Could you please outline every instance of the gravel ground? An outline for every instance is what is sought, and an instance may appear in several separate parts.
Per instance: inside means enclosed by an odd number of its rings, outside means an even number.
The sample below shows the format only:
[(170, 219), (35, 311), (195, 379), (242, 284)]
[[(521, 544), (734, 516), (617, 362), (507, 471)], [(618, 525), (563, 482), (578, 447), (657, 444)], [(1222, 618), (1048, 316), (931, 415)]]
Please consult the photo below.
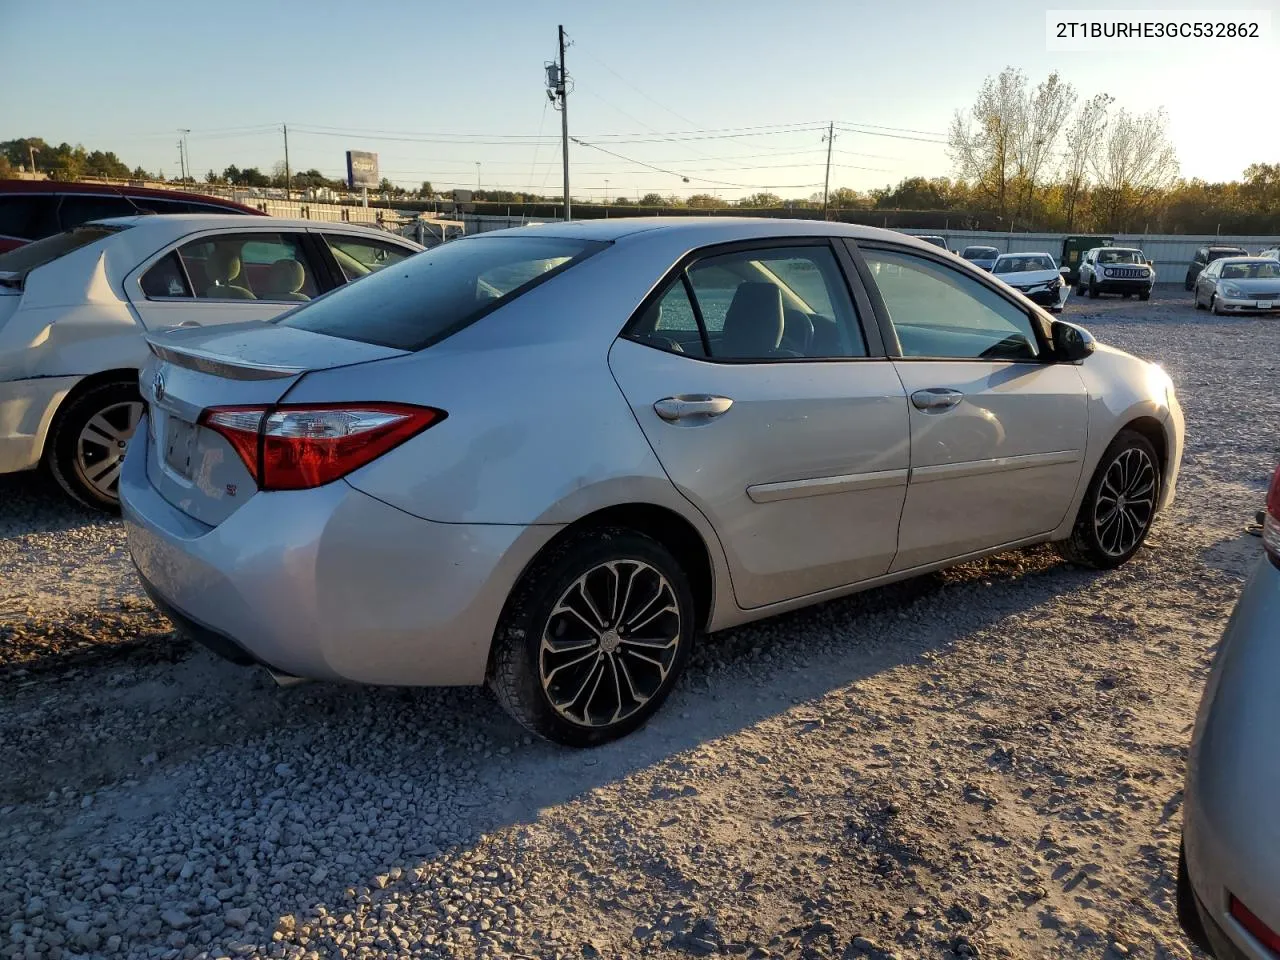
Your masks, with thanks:
[(0, 479), (0, 957), (403, 956), (629, 957), (731, 954), (748, 957), (1192, 957), (1174, 921), (1173, 896), (1185, 746), (1208, 662), (1259, 543), (1245, 533), (1280, 450), (1279, 321), (1207, 318), (1178, 290), (1150, 302), (1077, 300), (1067, 311), (1106, 341), (1163, 363), (1177, 382), (1190, 431), (1178, 502), (1131, 565), (1106, 575), (1069, 568), (1048, 548), (1017, 552), (707, 638), (672, 700), (642, 732), (602, 749), (576, 753), (527, 739), (482, 691), (367, 689), (312, 684), (285, 690), (174, 639), (133, 585), (119, 525), (74, 510), (34, 478)]

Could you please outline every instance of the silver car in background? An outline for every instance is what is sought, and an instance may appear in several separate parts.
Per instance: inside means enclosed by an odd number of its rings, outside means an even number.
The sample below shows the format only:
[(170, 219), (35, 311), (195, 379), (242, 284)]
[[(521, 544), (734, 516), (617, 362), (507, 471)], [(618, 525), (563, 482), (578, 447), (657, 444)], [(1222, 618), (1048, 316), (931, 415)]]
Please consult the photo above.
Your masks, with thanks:
[(1280, 261), (1261, 256), (1257, 257), (1234, 257), (1215, 260), (1203, 269), (1195, 282), (1194, 297), (1196, 309), (1208, 309), (1215, 314), (1280, 312)]
[(990, 246), (973, 245), (964, 247), (960, 255), (963, 259), (967, 260), (983, 270), (990, 271), (1001, 253), (998, 249)]
[(1219, 960), (1273, 960), (1280, 952), (1280, 818), (1276, 801), (1280, 794), (1280, 632), (1280, 471), (1277, 467), (1270, 489), (1262, 533), (1264, 554), (1245, 587), (1221, 641), (1201, 703), (1190, 752), (1183, 808), (1183, 851), (1179, 869), (1178, 916), (1190, 937)]
[(1034, 302), (1054, 312), (1061, 312), (1071, 290), (1063, 274), (1067, 268), (1060, 270), (1050, 254), (1044, 252), (1000, 254), (992, 268), (992, 274)]
[(1098, 344), (1081, 328), (1055, 320), (990, 276), (929, 244), (889, 231), (810, 221), (642, 218), (550, 224), (447, 243), (270, 322), (154, 335), (141, 384), (149, 412), (125, 459), (121, 487), (130, 551), (148, 590), (179, 625), (229, 657), (293, 676), (388, 684), (490, 684), (512, 716), (536, 734), (576, 746), (599, 743), (633, 730), (664, 701), (687, 661), (696, 636), (1014, 547), (1053, 540), (1078, 564), (1114, 568), (1138, 551), (1157, 512), (1173, 498), (1183, 446), (1183, 420), (1169, 377), (1157, 366)]

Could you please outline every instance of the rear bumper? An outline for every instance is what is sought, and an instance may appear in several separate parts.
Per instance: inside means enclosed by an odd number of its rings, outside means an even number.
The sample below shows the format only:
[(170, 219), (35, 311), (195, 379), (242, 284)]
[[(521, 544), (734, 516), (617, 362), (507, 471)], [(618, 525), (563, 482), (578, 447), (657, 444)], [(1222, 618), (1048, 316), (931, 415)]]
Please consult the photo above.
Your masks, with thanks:
[(1263, 558), (1249, 580), (1224, 635), (1201, 704), (1190, 754), (1184, 804), (1184, 839), (1190, 884), (1219, 960), (1274, 960), (1274, 955), (1264, 948), (1229, 913), (1229, 896), (1235, 896), (1273, 930), (1280, 930), (1280, 828), (1275, 815), (1275, 798), (1280, 792), (1280, 752), (1275, 749), (1274, 731), (1280, 723), (1280, 698), (1275, 697), (1274, 686), (1280, 662), (1276, 623), (1280, 623), (1280, 571)]
[(77, 376), (63, 377), (42, 377), (0, 382), (0, 474), (22, 471), (35, 467), (40, 461), (51, 422), (62, 400), (81, 378)]
[(433, 523), (395, 509), (339, 481), (311, 490), (256, 494), (216, 528), (202, 524), (173, 507), (151, 484), (146, 474), (147, 432), (140, 428), (131, 443), (119, 484), (131, 556), (147, 589), (185, 631), (229, 660), (260, 663), (297, 677), (398, 685), (478, 684), (484, 680), (492, 634), (511, 588), (535, 554), (561, 527)]

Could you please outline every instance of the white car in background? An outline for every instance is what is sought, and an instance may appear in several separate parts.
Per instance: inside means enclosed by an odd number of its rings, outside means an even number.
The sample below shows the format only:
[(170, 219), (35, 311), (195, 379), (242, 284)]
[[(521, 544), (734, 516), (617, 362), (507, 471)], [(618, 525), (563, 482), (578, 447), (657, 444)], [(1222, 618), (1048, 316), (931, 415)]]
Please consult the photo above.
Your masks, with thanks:
[(1037, 304), (1056, 312), (1061, 312), (1070, 292), (1070, 287), (1050, 254), (1043, 252), (1002, 253), (996, 260), (991, 271), (998, 278)]
[(86, 224), (0, 255), (0, 474), (28, 470), (44, 463), (65, 490), (84, 504), (108, 510), (118, 507), (118, 479), (125, 448), (142, 413), (137, 374), (150, 355), (143, 335), (169, 328), (267, 320), (317, 296), (421, 251), (420, 245), (381, 230), (347, 224), (224, 215), (173, 215), (113, 218)]

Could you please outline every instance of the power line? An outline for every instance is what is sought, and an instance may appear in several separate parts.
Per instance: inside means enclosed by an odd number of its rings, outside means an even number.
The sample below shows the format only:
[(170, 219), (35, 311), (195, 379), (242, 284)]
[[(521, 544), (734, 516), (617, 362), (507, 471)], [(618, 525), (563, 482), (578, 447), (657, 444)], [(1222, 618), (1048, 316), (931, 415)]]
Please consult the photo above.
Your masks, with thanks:
[(616, 153), (598, 145), (573, 137), (572, 141), (582, 146), (594, 149), (630, 163), (671, 176), (679, 177), (685, 181), (695, 180), (705, 184), (746, 189), (793, 189), (813, 187), (821, 184), (743, 184), (698, 177), (692, 177), (666, 169)]

